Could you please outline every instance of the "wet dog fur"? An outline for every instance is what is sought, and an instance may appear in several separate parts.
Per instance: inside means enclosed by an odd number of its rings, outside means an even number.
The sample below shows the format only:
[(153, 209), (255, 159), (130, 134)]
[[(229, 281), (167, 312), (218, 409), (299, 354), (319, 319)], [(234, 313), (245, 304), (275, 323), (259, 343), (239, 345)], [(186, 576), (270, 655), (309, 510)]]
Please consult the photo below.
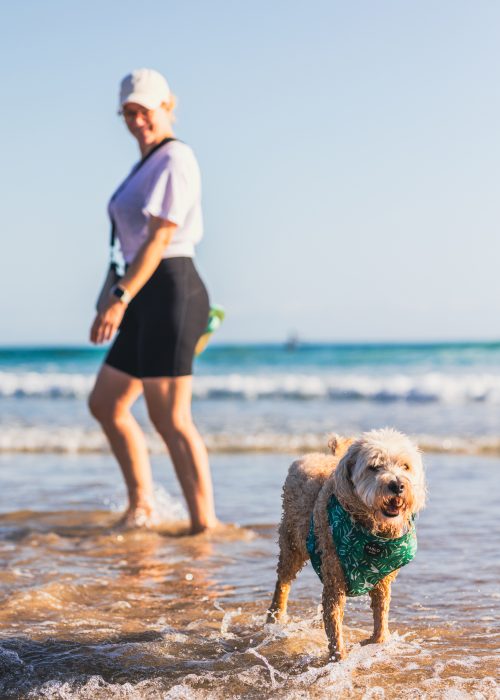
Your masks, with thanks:
[[(346, 596), (346, 587), (343, 573), (327, 521), (327, 504), (333, 493), (344, 508), (363, 526), (378, 535), (393, 538), (401, 536), (410, 525), (412, 515), (424, 507), (426, 494), (425, 478), (420, 451), (406, 435), (392, 429), (385, 428), (364, 433), (357, 439), (332, 436), (329, 444), (332, 454), (309, 454), (291, 464), (283, 489), (283, 513), (279, 531), (279, 557), (275, 592), (268, 614), (267, 623), (279, 621), (285, 616), (291, 584), (309, 557), (306, 546), (311, 516), (313, 512), (317, 545), (322, 553), (323, 605), (323, 619), (328, 640), (330, 659), (339, 660), (346, 656), (342, 625)], [(397, 577), (398, 569), (380, 581), (370, 592), (374, 623), (373, 635), (363, 643), (382, 643), (389, 637), (388, 618), (392, 581)]]

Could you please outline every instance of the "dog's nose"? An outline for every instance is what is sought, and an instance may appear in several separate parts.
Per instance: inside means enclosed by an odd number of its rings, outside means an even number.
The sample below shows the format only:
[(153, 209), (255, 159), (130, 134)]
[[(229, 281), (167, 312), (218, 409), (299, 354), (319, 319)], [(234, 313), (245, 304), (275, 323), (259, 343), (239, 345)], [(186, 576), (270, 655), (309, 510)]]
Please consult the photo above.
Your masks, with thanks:
[(404, 484), (394, 480), (389, 483), (388, 487), (390, 491), (397, 495), (401, 494), (404, 490)]

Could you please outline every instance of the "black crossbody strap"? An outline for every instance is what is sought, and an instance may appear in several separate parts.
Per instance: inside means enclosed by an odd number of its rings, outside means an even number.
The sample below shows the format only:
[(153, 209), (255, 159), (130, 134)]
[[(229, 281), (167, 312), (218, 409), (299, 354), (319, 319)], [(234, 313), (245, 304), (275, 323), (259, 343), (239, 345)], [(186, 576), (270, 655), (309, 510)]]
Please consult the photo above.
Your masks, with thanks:
[[(132, 170), (115, 192), (112, 197), (113, 200), (124, 187), (131, 177), (137, 173), (153, 154), (159, 150), (162, 147), (168, 143), (177, 140), (173, 137), (166, 137), (152, 148), (138, 163)], [(110, 246), (111, 252), (111, 260), (110, 267), (117, 273), (117, 263), (113, 260), (114, 256), (114, 249), (116, 241), (116, 225), (111, 216)]]

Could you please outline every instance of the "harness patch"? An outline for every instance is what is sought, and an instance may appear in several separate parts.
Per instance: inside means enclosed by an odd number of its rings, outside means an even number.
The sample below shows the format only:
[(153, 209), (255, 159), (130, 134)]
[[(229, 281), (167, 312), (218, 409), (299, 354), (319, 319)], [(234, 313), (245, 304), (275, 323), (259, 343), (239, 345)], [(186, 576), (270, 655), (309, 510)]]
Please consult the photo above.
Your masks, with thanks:
[(374, 542), (372, 543), (367, 543), (364, 548), (365, 555), (366, 554), (370, 556), (376, 556), (380, 555), (383, 551), (383, 547), (379, 544)]

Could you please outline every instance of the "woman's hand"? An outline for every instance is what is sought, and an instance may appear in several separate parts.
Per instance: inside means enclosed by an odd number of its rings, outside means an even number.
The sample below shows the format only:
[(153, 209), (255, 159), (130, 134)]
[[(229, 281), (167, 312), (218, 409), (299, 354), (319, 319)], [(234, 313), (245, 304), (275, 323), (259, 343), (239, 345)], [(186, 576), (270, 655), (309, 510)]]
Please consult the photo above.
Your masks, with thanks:
[(90, 341), (95, 344), (101, 344), (112, 339), (119, 327), (126, 309), (126, 305), (117, 299), (111, 301), (102, 313), (97, 314), (92, 325), (90, 333)]

